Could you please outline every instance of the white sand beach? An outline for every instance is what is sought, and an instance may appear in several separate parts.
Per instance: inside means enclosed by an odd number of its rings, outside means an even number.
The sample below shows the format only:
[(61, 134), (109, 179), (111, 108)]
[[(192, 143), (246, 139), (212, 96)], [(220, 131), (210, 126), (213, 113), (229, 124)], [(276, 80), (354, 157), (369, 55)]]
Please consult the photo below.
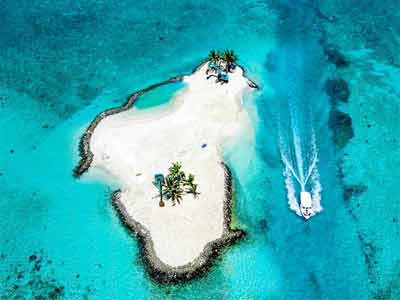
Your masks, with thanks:
[[(206, 79), (207, 63), (191, 75), (183, 78), (187, 86), (176, 95), (166, 110), (158, 109), (139, 110), (134, 108), (108, 117), (101, 121), (94, 131), (90, 145), (94, 157), (91, 168), (100, 169), (121, 184), (121, 201), (130, 215), (150, 231), (156, 254), (162, 262), (172, 267), (177, 267), (189, 263), (199, 256), (206, 244), (222, 236), (224, 229), (223, 207), (225, 194), (224, 185), (224, 170), (221, 165), (223, 144), (229, 139), (243, 133), (254, 134), (246, 110), (242, 108), (242, 96), (244, 91), (249, 88), (247, 79), (243, 75), (243, 70), (239, 67), (230, 75), (228, 84), (215, 83), (215, 78)], [(152, 183), (155, 173), (167, 174), (172, 162), (181, 162), (183, 171), (194, 174), (198, 184), (199, 196), (195, 199), (192, 194), (185, 194), (182, 203), (174, 206), (167, 199), (165, 207), (159, 207), (158, 191)]]

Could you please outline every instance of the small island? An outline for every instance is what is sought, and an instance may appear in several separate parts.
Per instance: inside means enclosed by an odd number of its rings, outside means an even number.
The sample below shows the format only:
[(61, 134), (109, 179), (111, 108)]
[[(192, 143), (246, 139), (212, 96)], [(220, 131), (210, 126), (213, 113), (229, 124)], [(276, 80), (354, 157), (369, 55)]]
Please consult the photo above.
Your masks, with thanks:
[[(172, 78), (134, 93), (122, 107), (109, 109), (96, 117), (87, 129), (81, 140), (80, 149), (81, 159), (73, 174), (78, 177), (88, 170), (100, 170), (119, 184), (120, 189), (113, 194), (113, 203), (125, 225), (137, 235), (146, 267), (154, 279), (163, 283), (172, 283), (189, 280), (207, 271), (213, 262), (225, 247), (242, 238), (246, 234), (241, 229), (231, 229), (232, 183), (230, 170), (223, 160), (223, 146), (231, 139), (241, 134), (253, 134), (248, 113), (242, 106), (243, 95), (248, 89), (257, 88), (257, 85), (245, 77), (244, 69), (236, 64), (237, 56), (231, 51), (219, 52), (211, 51), (208, 60), (200, 64), (191, 74)], [(186, 86), (175, 94), (173, 99), (162, 107), (139, 110), (133, 104), (140, 96), (163, 85), (178, 81), (183, 81)]]

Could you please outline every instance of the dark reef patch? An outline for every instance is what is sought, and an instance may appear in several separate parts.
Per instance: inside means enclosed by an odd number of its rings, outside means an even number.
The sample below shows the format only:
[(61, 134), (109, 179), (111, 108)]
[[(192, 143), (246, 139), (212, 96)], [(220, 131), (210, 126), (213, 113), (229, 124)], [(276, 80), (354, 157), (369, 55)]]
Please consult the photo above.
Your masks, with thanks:
[(264, 218), (262, 219), (258, 222), (260, 230), (263, 232), (267, 232), (269, 228), (269, 226), (268, 221)]
[(366, 267), (367, 267), (368, 277), (370, 281), (370, 284), (375, 284), (376, 282), (376, 276), (375, 267), (377, 264), (377, 259), (378, 254), (381, 250), (380, 248), (376, 247), (374, 243), (370, 241), (368, 241), (365, 235), (359, 232), (358, 234), (358, 238), (360, 242), (361, 248), (363, 254)]
[(78, 90), (78, 95), (83, 101), (86, 105), (90, 104), (90, 102), (100, 94), (102, 90), (102, 88), (90, 85), (86, 83), (79, 85)]
[(373, 293), (373, 299), (380, 300), (387, 300), (400, 299), (400, 260), (399, 262), (398, 260), (393, 269), (392, 275), (393, 274), (392, 280), (390, 280), (386, 286), (380, 289), (379, 289)]
[[(381, 249), (375, 246), (373, 242), (368, 240), (365, 234), (359, 230), (357, 230), (357, 239), (359, 240), (360, 246), (364, 261), (366, 267), (369, 280), (369, 284), (375, 284), (377, 280), (376, 266), (378, 263), (378, 254)], [(355, 211), (351, 208), (350, 201), (351, 198), (359, 196), (366, 191), (367, 191), (368, 187), (362, 184), (350, 185), (344, 185), (344, 173), (342, 165), (343, 163), (343, 158), (340, 158), (337, 164), (338, 170), (338, 177), (339, 181), (343, 187), (343, 197), (345, 202), (345, 206), (347, 211), (349, 215), (353, 220), (355, 224), (359, 221)], [(373, 298), (376, 299), (388, 299), (386, 298)]]
[[(94, 289), (90, 286), (81, 286), (77, 281), (76, 290), (71, 292), (67, 292), (64, 284), (57, 279), (55, 273), (52, 260), (49, 259), (43, 249), (34, 252), (22, 261), (10, 263), (7, 267), (5, 266), (0, 276), (0, 300), (22, 299), (47, 300), (78, 299), (87, 299), (94, 294)], [(4, 254), (1, 255), (2, 264), (7, 262), (7, 256)], [(75, 280), (80, 279), (77, 276)]]
[(357, 197), (367, 191), (368, 187), (366, 185), (360, 184), (356, 184), (358, 185), (344, 185), (343, 190), (343, 195), (344, 201), (347, 201), (354, 197)]
[(338, 68), (341, 68), (348, 67), (350, 63), (349, 62), (343, 54), (338, 50), (338, 46), (335, 45), (327, 41), (325, 36), (323, 36), (319, 41), (323, 50), (325, 57), (326, 55), (326, 60), (330, 63), (335, 65), (337, 69)]
[(28, 299), (24, 297), (30, 296), (34, 299), (47, 300), (51, 300), (64, 299), (65, 293), (64, 286), (52, 276), (51, 276), (53, 272), (48, 272), (48, 263), (42, 250), (37, 253), (34, 253), (28, 257), (27, 262), (22, 264), (11, 264), (5, 279), (2, 279), (2, 289), (0, 297), (1, 300), (18, 299)]
[(333, 46), (331, 45), (326, 45), (324, 48), (324, 52), (326, 56), (328, 61), (333, 64), (337, 67), (340, 68), (346, 67), (350, 64), (349, 63), (343, 54)]
[(348, 102), (348, 100), (350, 96), (350, 90), (346, 81), (341, 78), (337, 78), (339, 79), (328, 79), (325, 83), (325, 90), (331, 101), (332, 105), (336, 105), (339, 101), (344, 102)]
[(354, 137), (354, 132), (352, 126), (352, 120), (349, 114), (340, 111), (333, 108), (330, 112), (328, 124), (331, 129), (333, 133), (333, 139), (336, 146), (341, 149), (347, 144), (350, 139)]

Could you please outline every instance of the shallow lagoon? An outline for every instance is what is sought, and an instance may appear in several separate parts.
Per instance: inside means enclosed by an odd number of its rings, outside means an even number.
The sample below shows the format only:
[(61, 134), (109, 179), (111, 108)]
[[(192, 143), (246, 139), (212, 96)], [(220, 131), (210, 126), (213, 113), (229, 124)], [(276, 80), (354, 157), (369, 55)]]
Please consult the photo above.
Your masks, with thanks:
[[(0, 186), (1, 190), (0, 299), (31, 299), (36, 295), (56, 299), (297, 299), (396, 299), (399, 293), (399, 205), (393, 198), (399, 162), (396, 119), (399, 106), (397, 88), (391, 84), (398, 76), (398, 66), (387, 58), (395, 38), (383, 35), (386, 51), (370, 38), (363, 44), (363, 23), (356, 23), (360, 30), (356, 40), (350, 29), (358, 19), (367, 21), (371, 11), (352, 2), (301, 5), (293, 1), (264, 2), (256, 1), (237, 1), (226, 3), (180, 1), (163, 3), (148, 1), (132, 4), (124, 1), (57, 3), (38, 1), (21, 2), (3, 1), (0, 13), (6, 22), (1, 29), (0, 124)], [(235, 223), (248, 231), (248, 238), (227, 251), (208, 276), (185, 285), (160, 287), (148, 278), (138, 255), (137, 242), (121, 225), (110, 204), (110, 196), (114, 184), (88, 178), (77, 181), (72, 178), (72, 169), (77, 161), (77, 145), (80, 134), (95, 115), (106, 108), (123, 103), (129, 94), (148, 85), (192, 70), (210, 48), (234, 48), (249, 74), (262, 87), (256, 97), (245, 104), (252, 114), (257, 131), (256, 144), (238, 142), (226, 150), (226, 159), (233, 169), (236, 187)], [(277, 137), (277, 112), (285, 113), (273, 76), (278, 67), (273, 64), (292, 54), (287, 41), (299, 36), (298, 59), (306, 57), (312, 67), (298, 70), (297, 75), (300, 81), (308, 78), (318, 91), (315, 96), (315, 127), (318, 139), (323, 212), (306, 223), (288, 209)], [(355, 137), (342, 149), (335, 148), (328, 126), (330, 103), (323, 91), (323, 77), (342, 76), (349, 84), (351, 91), (349, 103), (341, 103), (339, 108), (351, 115)], [(320, 37), (343, 50), (351, 65), (340, 70), (314, 53), (321, 53)], [(358, 194), (347, 188), (362, 183), (368, 190)], [(343, 23), (328, 22), (320, 13), (340, 17)], [(294, 90), (285, 78), (280, 78), (281, 90)], [(391, 14), (373, 5), (372, 9), (391, 20)], [(309, 76), (315, 72), (322, 75), (318, 80)], [(382, 81), (382, 73), (393, 81)], [(351, 197), (344, 199), (346, 189)]]

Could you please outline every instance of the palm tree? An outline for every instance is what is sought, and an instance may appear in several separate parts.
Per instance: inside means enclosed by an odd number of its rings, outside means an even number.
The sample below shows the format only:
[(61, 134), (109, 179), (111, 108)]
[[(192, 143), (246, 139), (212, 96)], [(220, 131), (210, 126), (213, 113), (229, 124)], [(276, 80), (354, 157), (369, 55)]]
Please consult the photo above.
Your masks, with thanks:
[(179, 204), (182, 199), (183, 191), (179, 184), (173, 176), (169, 175), (165, 178), (165, 182), (163, 185), (164, 193), (167, 197), (171, 199), (173, 204), (174, 206), (175, 204), (176, 200)]
[(176, 188), (175, 182), (174, 181), (172, 177), (168, 176), (167, 176), (164, 182), (162, 188), (163, 186), (163, 191), (164, 195), (168, 198), (171, 198)]
[(185, 181), (185, 185), (189, 185), (193, 183), (194, 179), (195, 178), (193, 174), (189, 174)]
[(175, 205), (174, 199), (175, 200), (178, 202), (179, 205), (181, 200), (182, 202), (183, 197), (182, 199), (183, 194), (183, 190), (179, 187), (175, 192), (174, 198), (172, 199), (173, 201), (173, 205)]
[(183, 182), (186, 180), (186, 176), (184, 172), (181, 170), (182, 164), (179, 162), (175, 162), (169, 169), (170, 174), (174, 179), (174, 180), (178, 182), (178, 183)]
[(217, 64), (219, 59), (220, 59), (220, 57), (219, 52), (215, 51), (216, 50), (211, 50), (208, 56), (209, 61), (212, 63)]
[(170, 174), (173, 175), (178, 175), (178, 174), (181, 170), (182, 164), (179, 162), (174, 162), (170, 168), (169, 169)]
[[(183, 198), (184, 193), (192, 193), (195, 197), (199, 194), (197, 191), (197, 184), (194, 183), (195, 177), (192, 173), (187, 176), (185, 174), (181, 169), (183, 165), (179, 162), (175, 162), (169, 169), (169, 173), (166, 177), (164, 182), (162, 184), (162, 192), (166, 198), (172, 200), (173, 206), (177, 203), (180, 204)], [(187, 189), (185, 192), (185, 187)]]
[(227, 64), (227, 71), (230, 72), (232, 65), (236, 63), (238, 59), (238, 57), (234, 52), (233, 50), (225, 50), (223, 53), (223, 59)]
[(190, 189), (186, 192), (192, 193), (194, 196), (195, 198), (199, 193), (197, 191), (197, 187), (198, 185), (194, 183), (194, 180), (195, 178), (193, 174), (189, 174), (186, 180), (185, 179), (184, 185), (188, 187)]
[(191, 188), (194, 183), (194, 176), (193, 174), (189, 174), (185, 181), (184, 182), (184, 186)]
[(197, 188), (198, 186), (197, 184), (193, 184), (191, 187), (191, 191), (194, 197), (195, 199), (199, 193), (200, 194), (201, 193), (197, 192)]

